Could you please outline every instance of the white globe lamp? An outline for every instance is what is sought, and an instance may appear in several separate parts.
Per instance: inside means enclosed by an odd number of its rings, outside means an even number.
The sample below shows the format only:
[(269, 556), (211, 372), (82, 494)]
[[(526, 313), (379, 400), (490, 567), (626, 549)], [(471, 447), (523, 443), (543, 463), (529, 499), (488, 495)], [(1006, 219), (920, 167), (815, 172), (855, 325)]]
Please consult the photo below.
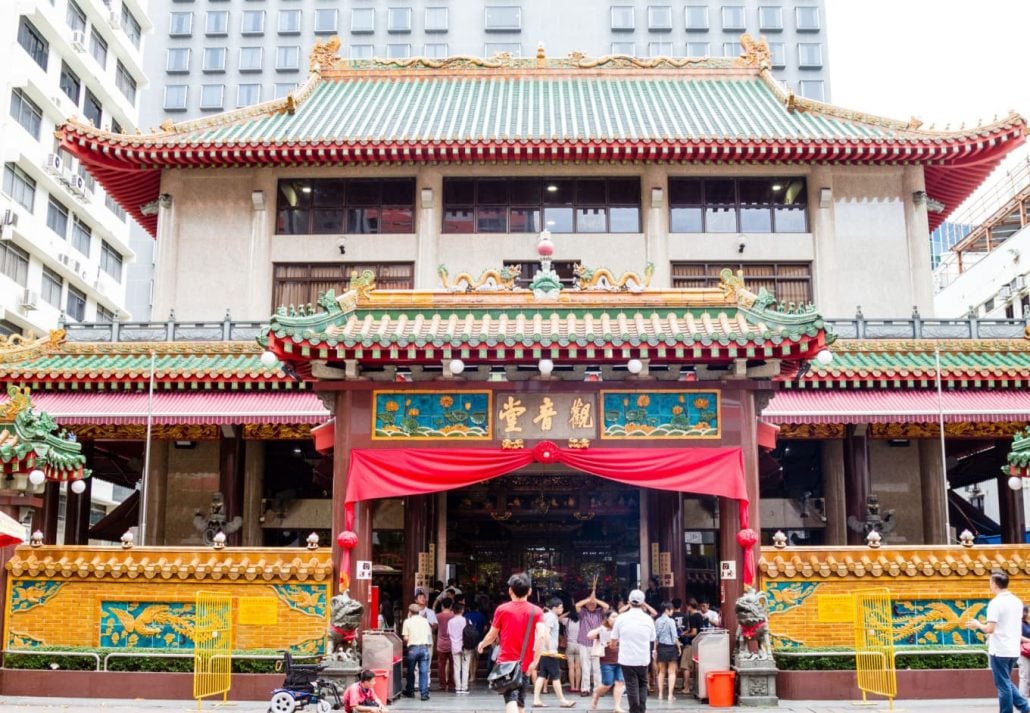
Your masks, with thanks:
[(1009, 487), (1013, 490), (1018, 490), (1022, 489), (1023, 485), (1023, 478), (1014, 475), (1009, 478), (1007, 482)]
[(627, 363), (627, 369), (630, 374), (637, 375), (641, 373), (643, 369), (643, 362), (639, 359), (630, 359)]
[(74, 494), (81, 494), (85, 491), (86, 487), (84, 480), (75, 480), (70, 484), (70, 488)]
[(454, 359), (450, 361), (448, 366), (449, 370), (452, 375), (457, 376), (463, 373), (465, 366), (464, 362), (460, 359)]
[(553, 372), (554, 368), (554, 364), (552, 360), (544, 358), (546, 359), (540, 359), (538, 363), (538, 370), (542, 376), (549, 376)]
[(260, 355), (260, 363), (267, 368), (272, 368), (278, 364), (278, 357), (272, 351), (266, 350)]
[(37, 468), (33, 470), (29, 473), (29, 480), (32, 484), (37, 486), (43, 483), (45, 479), (45, 475), (43, 471)]
[(827, 366), (832, 363), (834, 358), (832, 352), (827, 349), (822, 349), (817, 353), (816, 358), (817, 363), (822, 366)]

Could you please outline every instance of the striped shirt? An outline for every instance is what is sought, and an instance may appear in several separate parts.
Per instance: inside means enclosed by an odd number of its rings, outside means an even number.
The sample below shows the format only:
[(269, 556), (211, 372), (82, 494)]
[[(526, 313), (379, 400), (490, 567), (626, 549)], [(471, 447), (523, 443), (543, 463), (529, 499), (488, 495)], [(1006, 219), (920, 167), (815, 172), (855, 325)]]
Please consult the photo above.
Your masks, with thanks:
[(677, 641), (676, 626), (674, 620), (665, 613), (655, 621), (656, 637), (657, 644), (675, 645)]

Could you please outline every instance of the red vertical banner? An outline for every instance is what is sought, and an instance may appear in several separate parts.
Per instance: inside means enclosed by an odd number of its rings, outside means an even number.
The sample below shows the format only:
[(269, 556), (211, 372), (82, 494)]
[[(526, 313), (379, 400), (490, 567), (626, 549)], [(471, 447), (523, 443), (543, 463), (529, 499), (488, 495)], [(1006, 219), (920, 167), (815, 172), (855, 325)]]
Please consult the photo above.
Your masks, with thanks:
[(370, 588), (368, 600), (368, 604), (371, 615), (368, 619), (372, 624), (372, 628), (379, 629), (379, 585), (371, 585)]

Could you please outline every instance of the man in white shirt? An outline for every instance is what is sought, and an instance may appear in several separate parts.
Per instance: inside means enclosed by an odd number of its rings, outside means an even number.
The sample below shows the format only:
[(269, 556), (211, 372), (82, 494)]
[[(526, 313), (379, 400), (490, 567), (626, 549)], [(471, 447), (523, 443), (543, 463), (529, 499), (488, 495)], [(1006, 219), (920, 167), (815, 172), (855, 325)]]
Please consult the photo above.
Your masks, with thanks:
[(967, 628), (980, 631), (988, 636), (989, 663), (998, 692), (1000, 713), (1012, 713), (1014, 707), (1022, 713), (1030, 713), (1030, 703), (1021, 695), (1011, 679), (1012, 668), (1019, 657), (1022, 626), (1022, 602), (1008, 590), (1009, 576), (1001, 571), (994, 571), (990, 578), (990, 590), (995, 596), (988, 605), (985, 624), (973, 618), (965, 623)]
[(618, 661), (623, 673), (629, 705), (629, 713), (645, 713), (648, 693), (648, 674), (653, 655), (653, 644), (656, 640), (656, 631), (654, 621), (643, 609), (646, 597), (643, 591), (636, 589), (630, 592), (628, 599), (630, 607), (626, 612), (619, 615), (611, 632), (611, 639), (618, 642)]

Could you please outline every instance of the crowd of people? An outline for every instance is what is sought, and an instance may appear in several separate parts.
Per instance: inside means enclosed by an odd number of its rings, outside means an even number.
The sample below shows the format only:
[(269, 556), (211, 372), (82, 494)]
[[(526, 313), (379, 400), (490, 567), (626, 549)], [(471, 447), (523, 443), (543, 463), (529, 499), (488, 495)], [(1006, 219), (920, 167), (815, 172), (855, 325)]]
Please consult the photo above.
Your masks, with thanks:
[[(482, 679), (494, 663), (518, 660), (523, 636), (533, 621), (524, 663), (528, 686), (507, 701), (520, 710), (530, 695), (532, 708), (576, 706), (576, 696), (590, 699), (590, 710), (597, 710), (603, 697), (611, 695), (614, 713), (625, 713), (624, 698), (630, 713), (642, 713), (649, 692), (655, 691), (660, 699), (674, 700), (677, 692), (688, 693), (690, 643), (701, 630), (721, 625), (719, 615), (705, 602), (658, 599), (658, 583), (652, 582), (647, 592), (637, 589), (627, 592), (609, 590), (604, 598), (598, 596), (595, 581), (586, 596), (575, 602), (564, 590), (545, 595), (533, 590), (528, 575), (519, 574), (508, 580), (507, 602), (493, 601), (483, 588), (467, 596), (454, 579), (436, 592), (418, 589), (403, 621), (392, 621), (385, 603), (379, 626), (396, 626), (405, 644), (405, 696), (429, 700), (431, 690), (467, 694), (484, 660)], [(548, 688), (554, 693), (553, 703), (547, 702)]]

